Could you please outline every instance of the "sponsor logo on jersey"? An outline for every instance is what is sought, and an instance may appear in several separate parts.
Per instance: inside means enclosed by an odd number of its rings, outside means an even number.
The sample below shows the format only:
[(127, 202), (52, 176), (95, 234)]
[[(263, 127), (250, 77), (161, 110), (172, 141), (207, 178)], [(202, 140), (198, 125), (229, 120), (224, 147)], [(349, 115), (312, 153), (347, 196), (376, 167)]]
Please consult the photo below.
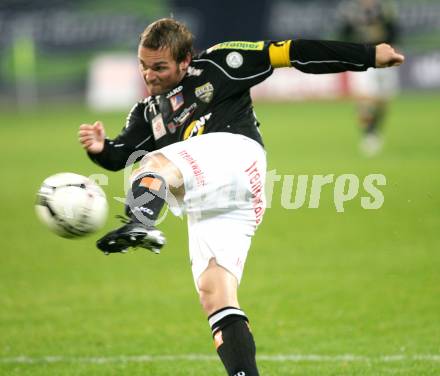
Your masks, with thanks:
[(243, 56), (238, 52), (233, 51), (235, 52), (230, 52), (226, 57), (226, 62), (228, 66), (235, 69), (240, 67), (243, 63)]
[(175, 123), (175, 127), (182, 126), (180, 125), (184, 124), (193, 113), (197, 107), (197, 103), (192, 103), (189, 107), (185, 108), (180, 114), (180, 115), (173, 118), (173, 122)]
[(169, 99), (173, 96), (182, 91), (183, 87), (182, 85), (181, 85), (177, 87), (171, 91), (166, 95), (166, 98)]
[(212, 113), (208, 113), (199, 119), (192, 122), (189, 125), (185, 130), (183, 137), (183, 140), (203, 134), (205, 127), (206, 122), (210, 119)]
[(209, 103), (212, 100), (214, 92), (214, 88), (212, 84), (208, 82), (203, 85), (196, 88), (195, 91), (195, 96), (205, 103)]
[(213, 46), (208, 49), (207, 48), (207, 53), (210, 53), (215, 50), (224, 49), (248, 50), (253, 50), (257, 51), (259, 50), (263, 50), (264, 46), (264, 41), (255, 42), (241, 41), (232, 41), (228, 42), (224, 42)]
[(159, 114), (155, 116), (152, 120), (152, 127), (153, 133), (155, 140), (157, 140), (165, 135), (166, 135), (166, 131), (163, 120), (162, 116), (159, 112)]
[(203, 70), (204, 69), (197, 69), (191, 66), (189, 66), (187, 70), (187, 76), (200, 76), (202, 74)]
[(173, 111), (177, 111), (184, 103), (183, 93), (179, 93), (169, 98)]

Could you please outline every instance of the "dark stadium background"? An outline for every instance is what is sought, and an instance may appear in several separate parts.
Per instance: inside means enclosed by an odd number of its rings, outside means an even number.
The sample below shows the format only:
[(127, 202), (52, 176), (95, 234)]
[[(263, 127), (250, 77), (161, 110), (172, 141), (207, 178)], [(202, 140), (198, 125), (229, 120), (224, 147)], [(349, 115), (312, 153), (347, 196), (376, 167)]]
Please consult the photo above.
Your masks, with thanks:
[[(92, 1), (44, 0), (3, 0), (0, 4), (0, 103), (13, 103), (17, 88), (17, 81), (25, 81), (33, 93), (42, 100), (65, 98), (82, 102), (86, 85), (88, 65), (92, 57), (110, 51), (135, 52), (137, 36), (149, 22), (159, 17), (172, 16), (187, 23), (196, 36), (196, 47), (200, 50), (224, 40), (247, 40), (300, 38), (336, 38), (338, 0), (288, 1), (284, 0), (228, 1), (215, 2), (199, 0), (147, 1), (130, 0), (118, 3), (101, 0)], [(407, 54), (407, 63), (401, 69), (402, 84), (405, 89), (431, 90), (440, 88), (440, 54), (440, 27), (438, 22), (440, 11), (440, 2), (434, 1), (415, 2), (408, 0), (396, 1), (399, 16), (400, 40), (399, 46)], [(23, 38), (25, 47), (31, 42), (34, 50), (34, 61), (29, 63), (30, 56), (18, 56), (18, 63), (15, 49), (23, 49)], [(33, 101), (32, 94), (25, 100)]]

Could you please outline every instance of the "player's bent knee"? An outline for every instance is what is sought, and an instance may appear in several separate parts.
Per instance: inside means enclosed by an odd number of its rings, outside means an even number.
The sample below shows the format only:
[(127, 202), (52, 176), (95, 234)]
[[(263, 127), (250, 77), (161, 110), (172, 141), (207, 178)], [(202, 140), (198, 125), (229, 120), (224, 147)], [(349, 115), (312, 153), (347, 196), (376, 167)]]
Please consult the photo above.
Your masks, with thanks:
[(141, 174), (147, 172), (153, 172), (160, 173), (164, 168), (169, 161), (160, 153), (157, 153), (152, 155), (148, 154), (141, 159), (140, 163), (140, 167), (134, 170), (131, 175), (131, 179), (135, 178)]
[(130, 178), (131, 182), (137, 179), (138, 177), (147, 173), (151, 173), (158, 174), (163, 177), (172, 194), (176, 196), (184, 194), (183, 177), (181, 171), (168, 159), (161, 153), (147, 154), (141, 161), (139, 168), (133, 171)]
[(232, 299), (227, 296), (223, 293), (209, 291), (199, 290), (199, 299), (203, 310), (208, 316), (222, 308), (226, 306), (230, 306), (239, 307), (237, 299)]
[(202, 279), (201, 277), (198, 282), (198, 290), (200, 303), (205, 313), (209, 314), (216, 310), (219, 293), (218, 292), (214, 282), (205, 274)]
[(210, 314), (219, 308), (220, 308), (219, 304), (216, 302), (216, 298), (215, 295), (213, 291), (205, 290), (199, 288), (199, 300), (204, 312), (209, 315)]
[(211, 259), (208, 267), (202, 274), (198, 280), (197, 284), (198, 288), (200, 302), (204, 311), (208, 315), (225, 306), (231, 306), (238, 307), (237, 290), (238, 283), (236, 278), (228, 271), (216, 263), (215, 259)]

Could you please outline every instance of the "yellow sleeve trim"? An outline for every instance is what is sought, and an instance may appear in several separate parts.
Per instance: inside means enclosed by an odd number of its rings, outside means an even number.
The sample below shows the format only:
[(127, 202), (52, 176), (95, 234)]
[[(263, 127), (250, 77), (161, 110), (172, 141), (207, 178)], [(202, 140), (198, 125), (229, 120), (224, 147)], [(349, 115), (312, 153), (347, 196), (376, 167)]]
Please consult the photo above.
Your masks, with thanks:
[(291, 67), (290, 58), (290, 50), (291, 40), (285, 40), (287, 41), (275, 42), (270, 44), (269, 48), (269, 52), (270, 62), (273, 68), (287, 67)]

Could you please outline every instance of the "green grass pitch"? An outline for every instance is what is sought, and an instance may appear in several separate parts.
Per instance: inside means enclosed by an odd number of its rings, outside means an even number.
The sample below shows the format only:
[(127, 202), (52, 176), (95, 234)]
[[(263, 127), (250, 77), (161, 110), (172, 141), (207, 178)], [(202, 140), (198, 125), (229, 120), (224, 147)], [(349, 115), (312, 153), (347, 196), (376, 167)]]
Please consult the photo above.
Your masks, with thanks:
[[(440, 375), (440, 109), (440, 94), (404, 95), (393, 102), (385, 131), (385, 148), (379, 157), (368, 159), (358, 153), (359, 132), (356, 125), (354, 105), (349, 101), (282, 104), (256, 104), (268, 153), (269, 169), (288, 175), (353, 174), (362, 179), (373, 172), (385, 175), (384, 204), (379, 210), (363, 210), (359, 198), (366, 193), (361, 186), (357, 197), (345, 204), (345, 212), (337, 213), (333, 203), (333, 185), (324, 186), (319, 208), (286, 209), (280, 205), (281, 182), (276, 183), (273, 200), (255, 237), (248, 259), (240, 291), (241, 305), (250, 318), (257, 344), (261, 375)], [(123, 205), (112, 198), (123, 196), (123, 174), (109, 172), (106, 191), (111, 207), (111, 217), (102, 232), (80, 240), (65, 240), (49, 233), (36, 219), (33, 206), (37, 189), (44, 178), (56, 172), (71, 171), (86, 175), (105, 172), (87, 159), (77, 141), (77, 127), (83, 122), (103, 120), (110, 136), (114, 136), (124, 123), (126, 114), (93, 114), (80, 107), (45, 106), (43, 110), (22, 114), (3, 108), (0, 115), (2, 164), (0, 242), (0, 375), (155, 375), (224, 375), (223, 367), (216, 356), (209, 329), (194, 289), (187, 252), (186, 222), (169, 215), (161, 227), (167, 235), (169, 243), (159, 256), (141, 250), (125, 255), (103, 256), (94, 246), (95, 239), (119, 223), (112, 216), (121, 212)]]

